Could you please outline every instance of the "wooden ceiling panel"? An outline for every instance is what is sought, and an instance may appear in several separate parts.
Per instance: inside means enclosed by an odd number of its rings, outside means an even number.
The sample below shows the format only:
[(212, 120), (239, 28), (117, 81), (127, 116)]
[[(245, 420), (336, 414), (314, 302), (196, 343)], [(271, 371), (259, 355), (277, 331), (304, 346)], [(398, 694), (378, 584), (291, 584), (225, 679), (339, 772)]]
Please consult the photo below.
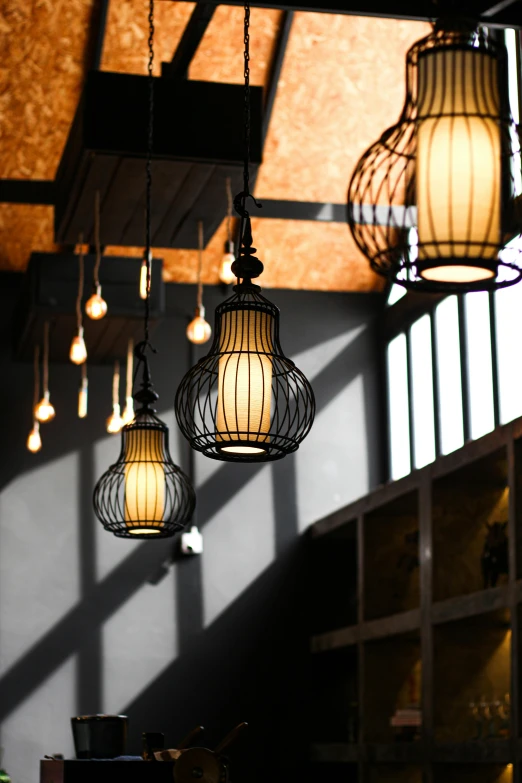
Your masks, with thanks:
[[(126, 73), (147, 74), (148, 52), (147, 45), (149, 0), (110, 0), (102, 62), (102, 70)], [(161, 75), (161, 61), (170, 61), (196, 3), (174, 2), (165, 2), (155, 4), (155, 48), (154, 75)]]
[[(295, 15), (280, 81), (265, 149), (264, 162), (257, 181), (256, 192), (260, 197), (321, 202), (344, 202), (350, 177), (359, 157), (370, 144), (378, 138), (384, 129), (398, 120), (405, 96), (405, 55), (410, 45), (429, 31), (429, 24), (372, 18), (301, 12)], [(251, 56), (255, 62), (256, 53), (254, 49)]]
[[(306, 290), (355, 291), (367, 292), (383, 290), (385, 280), (372, 272), (367, 261), (356, 247), (346, 225), (320, 222), (272, 220), (256, 218), (252, 222), (254, 243), (258, 250), (257, 254), (265, 267), (260, 283), (265, 288), (290, 288)], [(168, 282), (196, 283), (197, 279), (197, 251), (185, 250), (157, 249), (154, 254), (164, 259), (164, 279)], [(202, 279), (205, 284), (219, 284), (218, 274), (226, 235), (226, 222), (224, 221), (204, 251), (202, 269)], [(142, 248), (127, 248), (116, 247), (107, 249), (107, 254), (136, 256), (143, 252)]]
[(51, 252), (58, 249), (53, 240), (53, 208), (48, 206), (33, 206), (13, 204), (0, 204), (0, 269), (10, 271), (24, 271), (32, 251)]
[[(232, 83), (243, 83), (243, 18), (244, 12), (242, 7), (218, 6), (207, 29), (189, 70), (189, 78), (199, 80)], [(272, 50), (282, 15), (281, 11), (256, 8), (251, 9), (250, 41), (251, 59), (251, 84), (262, 86), (266, 84), (271, 61)]]
[(54, 177), (81, 91), (87, 55), (89, 31), (94, 0), (40, 0), (36, 2), (13, 0), (0, 0), (0, 124), (0, 178), (49, 179)]

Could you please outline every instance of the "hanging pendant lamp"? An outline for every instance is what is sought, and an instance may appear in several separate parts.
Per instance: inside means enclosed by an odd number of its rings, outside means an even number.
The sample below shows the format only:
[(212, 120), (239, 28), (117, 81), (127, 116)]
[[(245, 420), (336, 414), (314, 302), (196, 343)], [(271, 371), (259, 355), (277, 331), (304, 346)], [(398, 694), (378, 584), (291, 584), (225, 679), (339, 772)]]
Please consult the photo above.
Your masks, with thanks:
[(260, 462), (279, 459), (296, 450), (309, 432), (314, 420), (315, 404), (313, 391), (307, 379), (284, 354), (279, 342), (279, 310), (260, 293), (260, 287), (251, 282), (263, 272), (263, 265), (253, 253), (250, 216), (245, 204), (249, 198), (258, 205), (249, 188), (250, 115), (249, 62), (249, 30), (250, 8), (246, 3), (244, 21), (245, 137), (244, 188), (234, 201), (234, 206), (241, 219), (240, 231), (241, 243), (239, 255), (231, 268), (238, 281), (231, 297), (216, 308), (214, 340), (209, 353), (185, 375), (177, 391), (175, 402), (175, 411), (179, 426), (192, 448), (214, 459), (237, 462)]
[(39, 428), (39, 422), (35, 414), (38, 401), (40, 381), (39, 366), (39, 346), (35, 344), (34, 351), (33, 380), (34, 389), (33, 392), (33, 402), (32, 411), (33, 415), (32, 420), (33, 421), (32, 428), (28, 436), (26, 444), (28, 450), (32, 453), (37, 453), (42, 448), (42, 443)]
[(154, 86), (152, 72), (153, 64), (154, 0), (149, 1), (149, 50), (148, 73), (149, 98), (148, 141), (146, 168), (146, 245), (144, 257), (147, 261), (147, 272), (144, 323), (144, 340), (135, 347), (134, 353), (137, 363), (136, 374), (142, 369), (141, 388), (134, 393), (136, 408), (134, 419), (122, 428), (122, 446), (119, 458), (100, 479), (95, 487), (93, 501), (96, 515), (106, 529), (118, 537), (131, 538), (162, 538), (171, 536), (190, 522), (195, 508), (195, 493), (189, 479), (172, 460), (169, 450), (167, 426), (156, 416), (153, 406), (158, 397), (153, 388), (147, 355), (147, 351), (154, 351), (149, 339), (150, 277), (151, 272), (150, 233), (151, 205), (151, 161), (153, 134)]
[(50, 400), (49, 379), (49, 323), (47, 320), (44, 325), (43, 348), (43, 360), (42, 364), (43, 372), (43, 396), (37, 404), (34, 413), (36, 420), (41, 423), (53, 420), (55, 416), (55, 409)]
[(441, 293), (492, 290), (514, 284), (522, 278), (522, 266), (516, 240), (522, 231), (520, 203), (522, 189), (519, 136), (509, 107), (506, 47), (471, 20), (454, 14), (439, 19), (428, 36), (414, 44), (407, 54), (407, 77), (406, 100), (399, 122), (387, 130), (362, 156), (351, 179), (348, 194), (348, 222), (354, 238), (375, 271), (408, 288)]
[(79, 418), (86, 418), (88, 411), (88, 387), (87, 366), (86, 362), (81, 365), (81, 381), (78, 394), (78, 406), (77, 413)]
[(81, 301), (83, 296), (84, 276), (84, 260), (82, 244), (83, 238), (80, 234), (79, 241), (79, 251), (78, 255), (79, 263), (79, 274), (78, 291), (76, 303), (77, 327), (77, 333), (74, 337), (71, 343), (69, 357), (71, 362), (78, 365), (83, 364), (87, 358), (87, 352), (84, 337), (84, 333), (82, 317)]
[(220, 281), (225, 285), (230, 285), (237, 279), (232, 271), (232, 266), (235, 260), (234, 245), (232, 238), (232, 223), (233, 201), (231, 186), (231, 179), (227, 176), (226, 181), (227, 207), (227, 220), (226, 224), (227, 230), (227, 239), (224, 248), (224, 254), (222, 258), (219, 273)]
[(100, 320), (106, 315), (108, 307), (106, 302), (102, 296), (102, 290), (99, 278), (99, 272), (102, 259), (100, 237), (100, 194), (98, 189), (95, 194), (94, 223), (95, 245), (96, 257), (93, 275), (93, 293), (85, 305), (85, 311), (88, 317), (93, 320)]
[(128, 342), (126, 374), (126, 402), (122, 417), (123, 425), (129, 424), (134, 418), (134, 403), (132, 395), (133, 379), (133, 359), (134, 345), (133, 340), (131, 337)]
[(119, 361), (115, 359), (113, 372), (112, 391), (112, 412), (106, 421), (106, 429), (109, 434), (118, 434), (121, 430), (124, 424), (121, 415), (121, 410), (119, 400), (120, 374), (120, 368)]
[(197, 284), (197, 303), (194, 317), (187, 327), (186, 333), (188, 340), (194, 344), (204, 344), (210, 339), (212, 331), (210, 324), (205, 319), (205, 308), (203, 304), (203, 287), (201, 279), (202, 271), (202, 261), (204, 241), (203, 236), (203, 224), (200, 220), (198, 223), (198, 261)]

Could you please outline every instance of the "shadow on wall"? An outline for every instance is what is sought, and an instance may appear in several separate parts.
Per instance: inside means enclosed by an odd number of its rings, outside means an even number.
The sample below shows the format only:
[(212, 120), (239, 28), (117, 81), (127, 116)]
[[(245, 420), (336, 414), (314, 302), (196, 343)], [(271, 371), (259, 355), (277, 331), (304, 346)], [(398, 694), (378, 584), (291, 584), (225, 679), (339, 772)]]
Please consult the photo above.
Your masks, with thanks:
[[(248, 586), (205, 628), (202, 559), (194, 558), (175, 561), (174, 601), (166, 606), (156, 605), (139, 618), (140, 632), (147, 638), (154, 624), (176, 625), (177, 650), (159, 676), (150, 677), (146, 689), (124, 706), (131, 719), (130, 749), (139, 751), (141, 730), (164, 730), (171, 745), (198, 722), (209, 726), (204, 742), (216, 743), (233, 724), (246, 719), (251, 731), (234, 752), (234, 779), (262, 782), (277, 769), (295, 772), (306, 756), (306, 728), (302, 722), (308, 689), (301, 663), (307, 650), (304, 545), (299, 536), (297, 454), (269, 467), (273, 508), (264, 508), (273, 538), (273, 560), (260, 572), (253, 570)], [(59, 458), (78, 448), (76, 508), (71, 510), (71, 521), (78, 520), (77, 551), (67, 553), (78, 565), (78, 600), (35, 640), (27, 645), (0, 677), (0, 717), (3, 722), (17, 710), (27, 710), (26, 724), (35, 735), (39, 727), (31, 723), (31, 695), (72, 656), (76, 656), (76, 713), (97, 712), (105, 709), (103, 628), (145, 584), (155, 581), (164, 563), (173, 559), (173, 543), (168, 541), (139, 543), (101, 578), (97, 566), (97, 524), (90, 506), (95, 476), (94, 442), (104, 437), (103, 423), (110, 406), (110, 368), (90, 369), (90, 413), (93, 425), (75, 419), (76, 385), (70, 382), (77, 368), (66, 366), (51, 368), (52, 393), (58, 412), (40, 455), (35, 458), (23, 449), (30, 416), (32, 367), (12, 364), (5, 348), (1, 358), (3, 375), (17, 380), (1, 389), (6, 435), (0, 480), (3, 488), (19, 474)], [(271, 292), (295, 330), (282, 336), (283, 346), (291, 357), (342, 332), (370, 324), (381, 298), (294, 292)], [(317, 374), (313, 381), (319, 413), (327, 408), (355, 378), (362, 376), (366, 404), (360, 411), (365, 420), (366, 439), (360, 443), (346, 442), (347, 453), (356, 449), (356, 459), (367, 462), (370, 487), (378, 482), (378, 455), (370, 451), (380, 424), (375, 416), (377, 352), (373, 330), (364, 329)], [(259, 504), (254, 482), (263, 467), (218, 465), (198, 488), (198, 525), (210, 525), (220, 510), (236, 518), (249, 513), (249, 504)], [(192, 310), (194, 287), (171, 286), (169, 316), (155, 336), (162, 359), (152, 372), (165, 409), (187, 365), (184, 316)], [(20, 783), (35, 779), (37, 759), (14, 760), (6, 746), (6, 764), (16, 768)], [(22, 546), (28, 569), (39, 569), (40, 554), (29, 539)], [(24, 610), (14, 590), (0, 604), (18, 616)], [(319, 465), (325, 455), (316, 448), (298, 455)], [(0, 615), (0, 646), (12, 622)], [(219, 297), (219, 291), (206, 292), (209, 312)], [(17, 519), (0, 519), (2, 530), (12, 531)], [(68, 732), (68, 715), (50, 715), (48, 719), (62, 723)], [(42, 525), (54, 510), (43, 508), (35, 524)], [(133, 660), (137, 672), (142, 664), (143, 644)], [(55, 495), (59, 503), (61, 475), (57, 467)], [(240, 508), (234, 498), (240, 491), (244, 502)], [(232, 563), (235, 556), (233, 539), (229, 544)], [(2, 535), (1, 546), (9, 545), (10, 537)], [(43, 596), (47, 574), (41, 574)], [(42, 746), (41, 753), (59, 750)], [(3, 562), (8, 562), (10, 554), (4, 550)], [(62, 562), (51, 560), (57, 570)]]

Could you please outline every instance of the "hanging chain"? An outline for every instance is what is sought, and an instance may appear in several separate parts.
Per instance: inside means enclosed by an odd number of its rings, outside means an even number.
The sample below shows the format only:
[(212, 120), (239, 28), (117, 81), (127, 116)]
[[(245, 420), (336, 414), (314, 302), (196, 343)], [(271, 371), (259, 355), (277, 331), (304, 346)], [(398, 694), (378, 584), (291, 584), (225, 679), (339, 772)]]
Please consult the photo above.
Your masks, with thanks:
[(34, 383), (33, 406), (33, 418), (36, 417), (34, 413), (38, 404), (39, 400), (40, 383), (39, 370), (39, 363), (40, 349), (39, 345), (34, 345)]
[(82, 326), (82, 315), (81, 302), (83, 297), (84, 279), (84, 266), (83, 243), (83, 234), (80, 232), (78, 240), (79, 251), (78, 255), (79, 263), (79, 274), (78, 293), (76, 303), (77, 327), (79, 331)]
[(244, 180), (243, 191), (243, 208), (245, 208), (246, 198), (250, 195), (249, 186), (250, 141), (251, 121), (250, 90), (250, 36), (249, 32), (250, 22), (250, 6), (248, 2), (244, 5), (244, 148), (244, 169), (243, 176)]
[(227, 242), (231, 244), (232, 238), (232, 220), (233, 202), (233, 198), (231, 184), (231, 178), (227, 176), (226, 181), (227, 205)]
[(203, 287), (201, 278), (202, 274), (203, 246), (204, 242), (203, 227), (203, 222), (198, 220), (198, 260), (197, 283), (197, 303), (198, 311), (202, 306), (202, 301)]
[(154, 114), (154, 82), (153, 75), (154, 53), (154, 0), (149, 0), (149, 8), (148, 21), (149, 25), (148, 48), (149, 53), (148, 64), (148, 132), (146, 166), (146, 240), (145, 259), (147, 267), (147, 279), (145, 305), (144, 331), (145, 343), (149, 342), (150, 295), (151, 279), (151, 263), (152, 259), (151, 248), (151, 198), (152, 184), (151, 161), (153, 146)]
[(101, 261), (100, 232), (100, 191), (96, 189), (95, 196), (94, 230), (95, 247), (96, 257), (93, 276), (94, 280), (94, 284), (96, 288), (99, 288), (99, 272)]
[(44, 394), (50, 390), (48, 388), (49, 384), (48, 378), (49, 374), (48, 372), (49, 354), (49, 323), (47, 320), (44, 324), (43, 354), (43, 388)]

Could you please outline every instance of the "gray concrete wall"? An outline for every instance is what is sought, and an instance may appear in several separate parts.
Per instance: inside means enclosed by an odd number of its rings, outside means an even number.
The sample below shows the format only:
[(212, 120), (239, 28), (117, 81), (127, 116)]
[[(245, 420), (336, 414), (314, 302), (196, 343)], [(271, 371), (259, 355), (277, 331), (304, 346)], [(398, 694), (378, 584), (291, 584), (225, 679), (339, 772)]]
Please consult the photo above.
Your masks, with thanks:
[[(82, 422), (75, 417), (79, 369), (65, 364), (51, 367), (51, 395), (57, 411), (55, 422), (42, 426), (43, 451), (33, 456), (24, 449), (31, 418), (32, 367), (10, 359), (10, 317), (21, 280), (15, 275), (2, 275), (0, 294), (1, 343), (0, 595), (0, 743), (4, 749), (4, 764), (15, 783), (34, 783), (38, 776), (38, 760), (45, 753), (73, 754), (69, 716), (93, 712), (126, 712), (131, 718), (130, 750), (138, 752), (141, 730), (164, 730), (171, 746), (196, 723), (207, 725), (206, 743), (213, 744), (237, 721), (250, 721), (250, 734), (235, 754), (236, 780), (265, 781), (273, 766), (289, 769), (306, 756), (303, 729), (295, 718), (306, 704), (306, 685), (296, 677), (298, 656), (306, 652), (306, 575), (300, 534), (316, 519), (366, 493), (379, 481), (380, 439), (375, 315), (383, 303), (377, 296), (277, 291), (267, 293), (282, 310), (281, 337), (284, 350), (312, 380), (319, 407), (314, 428), (296, 455), (269, 466), (233, 466), (196, 456), (194, 465), (198, 494), (197, 520), (204, 534), (205, 550), (201, 558), (180, 560), (173, 541), (137, 542), (118, 540), (103, 530), (92, 514), (91, 497), (95, 480), (117, 456), (120, 437), (106, 435), (103, 424), (110, 411), (111, 369), (95, 367), (89, 373), (89, 418)], [(153, 362), (153, 376), (160, 395), (159, 411), (171, 428), (172, 456), (186, 466), (189, 453), (175, 426), (172, 396), (189, 363), (189, 348), (183, 333), (196, 296), (193, 286), (170, 286), (167, 292), (168, 316), (153, 336), (159, 353)], [(209, 314), (224, 294), (216, 288), (204, 293)]]

